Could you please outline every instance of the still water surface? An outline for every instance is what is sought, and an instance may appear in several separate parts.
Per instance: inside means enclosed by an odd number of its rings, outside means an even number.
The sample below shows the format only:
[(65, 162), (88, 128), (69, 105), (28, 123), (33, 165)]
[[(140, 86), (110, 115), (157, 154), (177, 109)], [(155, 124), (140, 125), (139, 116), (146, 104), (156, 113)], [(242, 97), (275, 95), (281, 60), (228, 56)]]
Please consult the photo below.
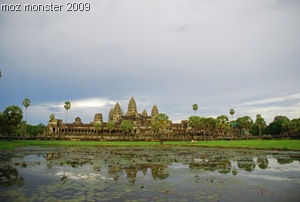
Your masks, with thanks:
[(168, 146), (156, 147), (49, 147), (45, 148), (39, 147), (27, 147), (6, 151), (0, 151), (0, 201), (300, 201), (300, 152), (290, 151), (276, 151), (233, 149)]

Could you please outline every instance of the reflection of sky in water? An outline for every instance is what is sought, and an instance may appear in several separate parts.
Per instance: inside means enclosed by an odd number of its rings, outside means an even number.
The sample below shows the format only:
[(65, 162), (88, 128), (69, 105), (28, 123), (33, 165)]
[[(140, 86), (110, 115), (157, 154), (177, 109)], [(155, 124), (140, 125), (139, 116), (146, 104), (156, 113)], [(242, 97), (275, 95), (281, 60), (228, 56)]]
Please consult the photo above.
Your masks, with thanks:
[(66, 171), (67, 172), (61, 171), (58, 172), (54, 174), (59, 177), (67, 176), (68, 179), (77, 180), (83, 180), (94, 181), (102, 179), (103, 180), (113, 180), (113, 178), (109, 178), (100, 174), (90, 173), (78, 173)]
[[(265, 170), (260, 168), (256, 165), (255, 169), (251, 172), (250, 173), (246, 171), (239, 171), (238, 175), (241, 177), (254, 179), (257, 180), (279, 181), (297, 181), (297, 183), (300, 183), (300, 168), (299, 161), (294, 161), (290, 163), (286, 164), (279, 164), (276, 158), (268, 158), (268, 166)], [(252, 159), (256, 162), (257, 162), (257, 158)]]
[(188, 165), (180, 163), (172, 163), (172, 164), (168, 166), (168, 168), (173, 169), (187, 169), (190, 167)]

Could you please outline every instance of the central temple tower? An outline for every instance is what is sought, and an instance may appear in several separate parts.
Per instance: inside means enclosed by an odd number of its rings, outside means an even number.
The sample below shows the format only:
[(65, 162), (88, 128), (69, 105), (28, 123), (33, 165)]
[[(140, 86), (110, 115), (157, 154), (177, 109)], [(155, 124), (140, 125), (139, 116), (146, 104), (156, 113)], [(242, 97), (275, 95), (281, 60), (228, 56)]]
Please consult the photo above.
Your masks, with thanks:
[(136, 103), (133, 97), (132, 96), (129, 102), (128, 109), (128, 110), (126, 114), (124, 115), (127, 116), (138, 116), (137, 107)]

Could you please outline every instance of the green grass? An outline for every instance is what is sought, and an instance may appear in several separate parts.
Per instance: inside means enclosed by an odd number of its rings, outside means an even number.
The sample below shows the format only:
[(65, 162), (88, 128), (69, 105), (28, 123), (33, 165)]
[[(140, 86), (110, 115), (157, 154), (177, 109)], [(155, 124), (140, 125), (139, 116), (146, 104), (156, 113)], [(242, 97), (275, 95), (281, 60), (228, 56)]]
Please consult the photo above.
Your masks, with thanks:
[[(300, 140), (242, 140), (240, 141), (207, 141), (191, 142), (187, 141), (179, 142), (164, 142), (163, 145), (172, 146), (172, 145), (176, 146), (188, 146), (211, 147), (237, 148), (262, 149), (297, 150), (300, 150)], [(112, 142), (106, 141), (108, 142), (90, 141), (50, 141), (28, 140), (12, 140), (14, 141), (0, 140), (0, 149), (10, 149), (23, 146), (160, 146), (160, 142)]]

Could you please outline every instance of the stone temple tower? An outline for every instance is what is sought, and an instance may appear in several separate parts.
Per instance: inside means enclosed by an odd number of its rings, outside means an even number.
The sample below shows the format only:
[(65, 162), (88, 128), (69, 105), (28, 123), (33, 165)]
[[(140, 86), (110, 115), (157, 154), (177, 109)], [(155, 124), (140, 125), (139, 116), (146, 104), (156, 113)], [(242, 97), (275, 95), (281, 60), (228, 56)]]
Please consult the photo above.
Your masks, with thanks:
[(136, 103), (133, 97), (132, 96), (129, 102), (128, 109), (128, 110), (126, 114), (124, 115), (127, 116), (138, 116), (137, 107)]
[(158, 113), (158, 109), (156, 105), (154, 105), (152, 109), (151, 114), (152, 117), (156, 116), (159, 112)]
[(101, 113), (96, 113), (94, 117), (94, 123), (102, 123), (103, 122), (103, 118)]
[(148, 115), (146, 109), (144, 109), (142, 113), (142, 115), (143, 117), (147, 117)]
[(114, 108), (113, 113), (113, 121), (116, 122), (120, 121), (121, 119), (121, 108), (118, 102), (117, 102)]
[(114, 110), (113, 106), (109, 112), (109, 119), (107, 120), (112, 121), (113, 121)]

